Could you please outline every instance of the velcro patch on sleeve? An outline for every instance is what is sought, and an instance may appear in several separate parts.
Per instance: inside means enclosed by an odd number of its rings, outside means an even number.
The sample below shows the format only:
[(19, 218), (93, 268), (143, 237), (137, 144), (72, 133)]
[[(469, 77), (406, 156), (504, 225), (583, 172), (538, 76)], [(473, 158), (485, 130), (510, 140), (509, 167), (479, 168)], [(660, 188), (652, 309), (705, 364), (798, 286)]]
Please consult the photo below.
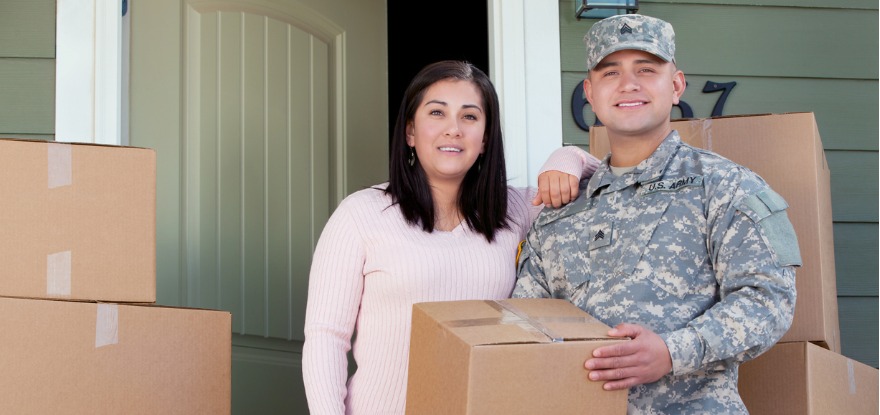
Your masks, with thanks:
[(746, 197), (740, 201), (736, 207), (753, 221), (765, 238), (769, 246), (773, 250), (780, 265), (785, 266), (798, 266), (802, 265), (796, 234), (786, 212), (788, 205), (780, 195), (771, 189), (765, 189), (757, 193)]

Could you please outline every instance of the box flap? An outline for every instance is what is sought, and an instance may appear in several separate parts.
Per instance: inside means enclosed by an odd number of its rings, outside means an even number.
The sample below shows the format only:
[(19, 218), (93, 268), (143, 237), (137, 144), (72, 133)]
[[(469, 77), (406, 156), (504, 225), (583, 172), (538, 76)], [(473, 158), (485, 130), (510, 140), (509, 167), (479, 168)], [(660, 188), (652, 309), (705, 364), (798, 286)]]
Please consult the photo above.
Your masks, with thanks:
[(480, 300), (458, 301), (456, 307), (444, 307), (442, 302), (419, 303), (414, 305), (438, 321), (450, 332), (469, 345), (481, 345), (527, 343), (546, 343), (583, 340), (613, 339), (607, 335), (609, 327), (565, 300), (549, 299), (509, 299), (505, 300)]

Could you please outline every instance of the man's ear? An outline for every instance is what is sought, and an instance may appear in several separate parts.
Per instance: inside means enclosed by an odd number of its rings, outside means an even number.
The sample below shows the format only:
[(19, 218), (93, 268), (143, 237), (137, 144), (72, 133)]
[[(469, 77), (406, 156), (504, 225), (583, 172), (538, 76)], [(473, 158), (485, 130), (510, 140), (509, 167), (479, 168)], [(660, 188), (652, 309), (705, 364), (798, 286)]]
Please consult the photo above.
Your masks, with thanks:
[(687, 83), (686, 82), (684, 73), (680, 70), (676, 70), (673, 76), (673, 104), (676, 105), (680, 103), (680, 99), (685, 91)]
[(592, 93), (591, 84), (589, 80), (589, 75), (584, 79), (583, 84), (583, 88), (585, 97), (590, 104), (592, 105)]

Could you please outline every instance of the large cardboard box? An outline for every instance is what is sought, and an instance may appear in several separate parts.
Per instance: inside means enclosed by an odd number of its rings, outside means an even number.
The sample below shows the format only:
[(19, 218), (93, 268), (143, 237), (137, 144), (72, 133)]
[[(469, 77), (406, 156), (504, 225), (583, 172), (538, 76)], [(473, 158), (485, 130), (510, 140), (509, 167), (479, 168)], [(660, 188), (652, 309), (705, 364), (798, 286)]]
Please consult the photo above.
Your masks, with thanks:
[(740, 366), (738, 387), (742, 398), (752, 415), (810, 415), (843, 414), (854, 415), (863, 414), (877, 415), (878, 409), (878, 370), (874, 368), (808, 342), (779, 343), (762, 355)]
[[(781, 342), (813, 341), (839, 353), (840, 345), (830, 188), (830, 173), (813, 113), (790, 113), (744, 116), (737, 116), (674, 121), (671, 126), (678, 131), (684, 141), (694, 146), (711, 150), (754, 171), (766, 180), (789, 204), (788, 214), (797, 235), (803, 266), (797, 269), (796, 285), (798, 293), (793, 324)], [(590, 138), (590, 152), (601, 159), (610, 151), (606, 127), (592, 127)]]
[(512, 299), (499, 301), (479, 300), (418, 303), (413, 306), (411, 342), (406, 409), (407, 414), (506, 414), (626, 414), (627, 391), (603, 391), (601, 382), (590, 381), (583, 365), (595, 348), (620, 342), (607, 336), (608, 327), (565, 300), (549, 299)]
[(229, 414), (231, 410), (231, 314), (224, 311), (162, 307), (151, 305), (118, 304), (0, 297), (0, 414)]
[(129, 302), (154, 302), (156, 297), (156, 174), (154, 150), (141, 148), (26, 140), (0, 139), (0, 269), (0, 296)]

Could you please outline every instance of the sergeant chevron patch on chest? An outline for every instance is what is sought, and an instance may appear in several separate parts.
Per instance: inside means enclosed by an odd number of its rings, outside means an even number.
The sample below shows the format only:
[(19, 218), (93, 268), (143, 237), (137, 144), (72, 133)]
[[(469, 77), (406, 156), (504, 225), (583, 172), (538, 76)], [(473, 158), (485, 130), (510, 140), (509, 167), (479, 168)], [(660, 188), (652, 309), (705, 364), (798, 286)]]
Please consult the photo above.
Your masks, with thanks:
[(612, 243), (613, 229), (614, 225), (612, 221), (608, 223), (590, 224), (589, 242), (589, 249), (591, 250), (611, 245)]

